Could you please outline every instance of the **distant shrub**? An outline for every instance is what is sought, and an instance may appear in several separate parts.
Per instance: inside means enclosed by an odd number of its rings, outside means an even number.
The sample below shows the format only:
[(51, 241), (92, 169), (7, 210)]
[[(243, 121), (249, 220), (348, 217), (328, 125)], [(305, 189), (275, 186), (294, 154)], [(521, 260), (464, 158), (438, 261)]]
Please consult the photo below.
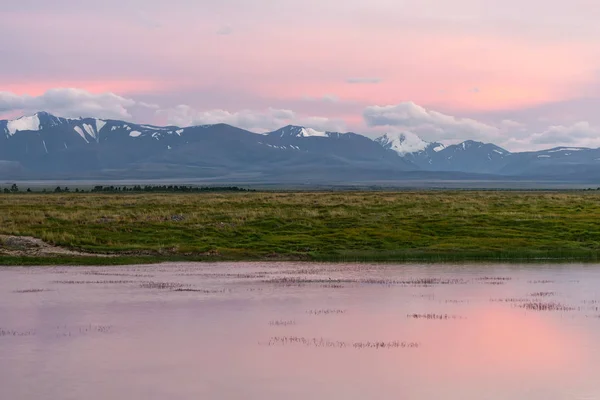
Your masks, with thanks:
[(241, 188), (236, 186), (220, 187), (198, 187), (182, 185), (161, 185), (163, 186), (149, 185), (143, 186), (139, 185), (129, 186), (131, 187), (123, 186), (122, 187), (116, 186), (105, 186), (97, 185), (90, 192), (106, 192), (110, 193), (121, 192), (171, 192), (186, 193), (209, 192), (253, 192), (256, 190)]

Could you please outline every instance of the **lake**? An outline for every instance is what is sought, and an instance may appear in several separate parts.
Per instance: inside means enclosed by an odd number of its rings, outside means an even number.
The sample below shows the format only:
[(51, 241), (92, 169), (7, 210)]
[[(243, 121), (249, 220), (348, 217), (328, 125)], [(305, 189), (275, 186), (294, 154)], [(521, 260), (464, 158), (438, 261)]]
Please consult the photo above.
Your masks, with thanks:
[(186, 399), (391, 399), (504, 399), (600, 399), (600, 265), (402, 265), (267, 263), (173, 264), (151, 266), (93, 267), (0, 268), (0, 398), (25, 400)]

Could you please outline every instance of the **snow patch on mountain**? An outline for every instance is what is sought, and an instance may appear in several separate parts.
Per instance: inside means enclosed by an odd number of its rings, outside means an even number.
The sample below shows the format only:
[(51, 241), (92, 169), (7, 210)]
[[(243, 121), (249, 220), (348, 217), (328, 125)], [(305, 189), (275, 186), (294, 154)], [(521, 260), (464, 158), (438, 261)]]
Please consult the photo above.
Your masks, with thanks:
[(562, 147), (558, 148), (546, 151), (549, 153), (552, 153), (568, 151), (577, 151), (588, 150), (585, 148), (573, 148), (565, 147)]
[(106, 121), (98, 119), (96, 119), (96, 131), (99, 133), (104, 126), (106, 125)]
[(85, 134), (81, 128), (77, 126), (73, 128), (87, 143), (89, 143), (88, 139), (87, 139)]
[(168, 127), (163, 127), (151, 125), (139, 125), (143, 128), (149, 129), (152, 130), (167, 130), (170, 128)]
[(302, 138), (311, 137), (329, 137), (327, 132), (320, 131), (310, 128), (289, 125), (277, 131), (273, 132), (274, 133), (279, 134), (280, 137), (304, 137)]
[[(425, 150), (430, 144), (411, 132), (404, 132), (400, 133), (387, 133), (374, 140), (377, 142), (383, 147), (394, 151), (403, 156), (410, 153), (417, 153)], [(441, 149), (436, 151), (443, 150)]]
[(325, 137), (329, 136), (325, 133), (327, 132), (318, 131), (314, 129), (310, 128), (302, 128), (300, 136), (303, 137)]
[(40, 121), (37, 114), (32, 116), (26, 116), (13, 120), (7, 122), (7, 126), (8, 134), (12, 136), (17, 132), (22, 131), (38, 131), (40, 128)]
[(92, 126), (84, 123), (83, 126), (84, 130), (88, 133), (87, 134), (95, 139), (96, 139), (96, 134)]
[(142, 133), (138, 131), (131, 131), (129, 134), (130, 137), (138, 137), (142, 135)]
[(439, 145), (434, 148), (433, 149), (434, 152), (439, 152), (445, 149), (446, 147), (445, 145), (441, 144)]
[(479, 148), (480, 148), (485, 145), (484, 144), (484, 143), (471, 140), (467, 140), (459, 144), (459, 145), (462, 149), (463, 150), (474, 147)]

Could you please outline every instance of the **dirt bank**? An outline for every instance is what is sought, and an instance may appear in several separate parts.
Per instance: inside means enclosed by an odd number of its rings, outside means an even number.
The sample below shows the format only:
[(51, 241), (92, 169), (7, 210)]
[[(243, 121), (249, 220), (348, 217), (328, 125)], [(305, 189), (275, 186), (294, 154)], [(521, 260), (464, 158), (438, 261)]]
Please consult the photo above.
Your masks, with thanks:
[(49, 244), (38, 238), (23, 236), (16, 236), (0, 235), (0, 255), (15, 256), (41, 257), (44, 256), (77, 256), (100, 257), (110, 257), (113, 255), (100, 254), (76, 251)]

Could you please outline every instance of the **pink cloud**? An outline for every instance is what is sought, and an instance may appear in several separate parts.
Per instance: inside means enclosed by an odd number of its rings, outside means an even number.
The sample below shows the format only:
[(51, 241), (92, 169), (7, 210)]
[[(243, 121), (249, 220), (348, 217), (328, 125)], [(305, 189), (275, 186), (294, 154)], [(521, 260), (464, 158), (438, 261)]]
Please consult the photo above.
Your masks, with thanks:
[(72, 80), (40, 81), (6, 82), (0, 81), (0, 86), (3, 91), (11, 92), (18, 95), (22, 95), (39, 96), (51, 89), (58, 88), (79, 88), (87, 91), (91, 93), (96, 93), (112, 92), (122, 94), (134, 94), (158, 91), (166, 87), (164, 83), (155, 81), (117, 80), (80, 81)]
[[(396, 104), (406, 101), (459, 113), (514, 109), (581, 97), (588, 82), (597, 82), (600, 63), (599, 41), (589, 34), (596, 26), (586, 19), (586, 8), (576, 1), (567, 9), (546, 5), (549, 19), (557, 23), (564, 14), (566, 27), (578, 27), (569, 38), (559, 36), (538, 20), (530, 1), (523, 13), (514, 14), (515, 0), (509, 0), (507, 4), (476, 4), (463, 0), (455, 0), (432, 7), (430, 0), (401, 7), (395, 2), (374, 0), (375, 6), (369, 8), (364, 1), (348, 0), (342, 8), (340, 2), (288, 1), (281, 8), (259, 0), (251, 6), (242, 2), (187, 4), (179, 10), (150, 0), (141, 16), (129, 7), (107, 0), (113, 6), (65, 7), (66, 13), (47, 10), (25, 12), (15, 5), (11, 11), (0, 12), (5, 22), (0, 34), (10, 38), (3, 49), (7, 55), (0, 78), (0, 90), (21, 94), (39, 95), (54, 87), (77, 87), (96, 93), (108, 91), (124, 95), (169, 93), (174, 99), (185, 90), (187, 98), (176, 102), (194, 105), (194, 91), (199, 98), (204, 88), (231, 94), (233, 104), (236, 91), (274, 100), (268, 106), (284, 107), (276, 102), (291, 102), (310, 96), (333, 94), (343, 102), (363, 105)], [(365, 77), (378, 84), (349, 84), (347, 80)], [(255, 100), (249, 97), (238, 109), (255, 107)], [(226, 25), (234, 35), (217, 35)], [(493, 7), (493, 16), (486, 12), (486, 7)], [(61, 4), (74, 4), (78, 2), (61, 0)]]

